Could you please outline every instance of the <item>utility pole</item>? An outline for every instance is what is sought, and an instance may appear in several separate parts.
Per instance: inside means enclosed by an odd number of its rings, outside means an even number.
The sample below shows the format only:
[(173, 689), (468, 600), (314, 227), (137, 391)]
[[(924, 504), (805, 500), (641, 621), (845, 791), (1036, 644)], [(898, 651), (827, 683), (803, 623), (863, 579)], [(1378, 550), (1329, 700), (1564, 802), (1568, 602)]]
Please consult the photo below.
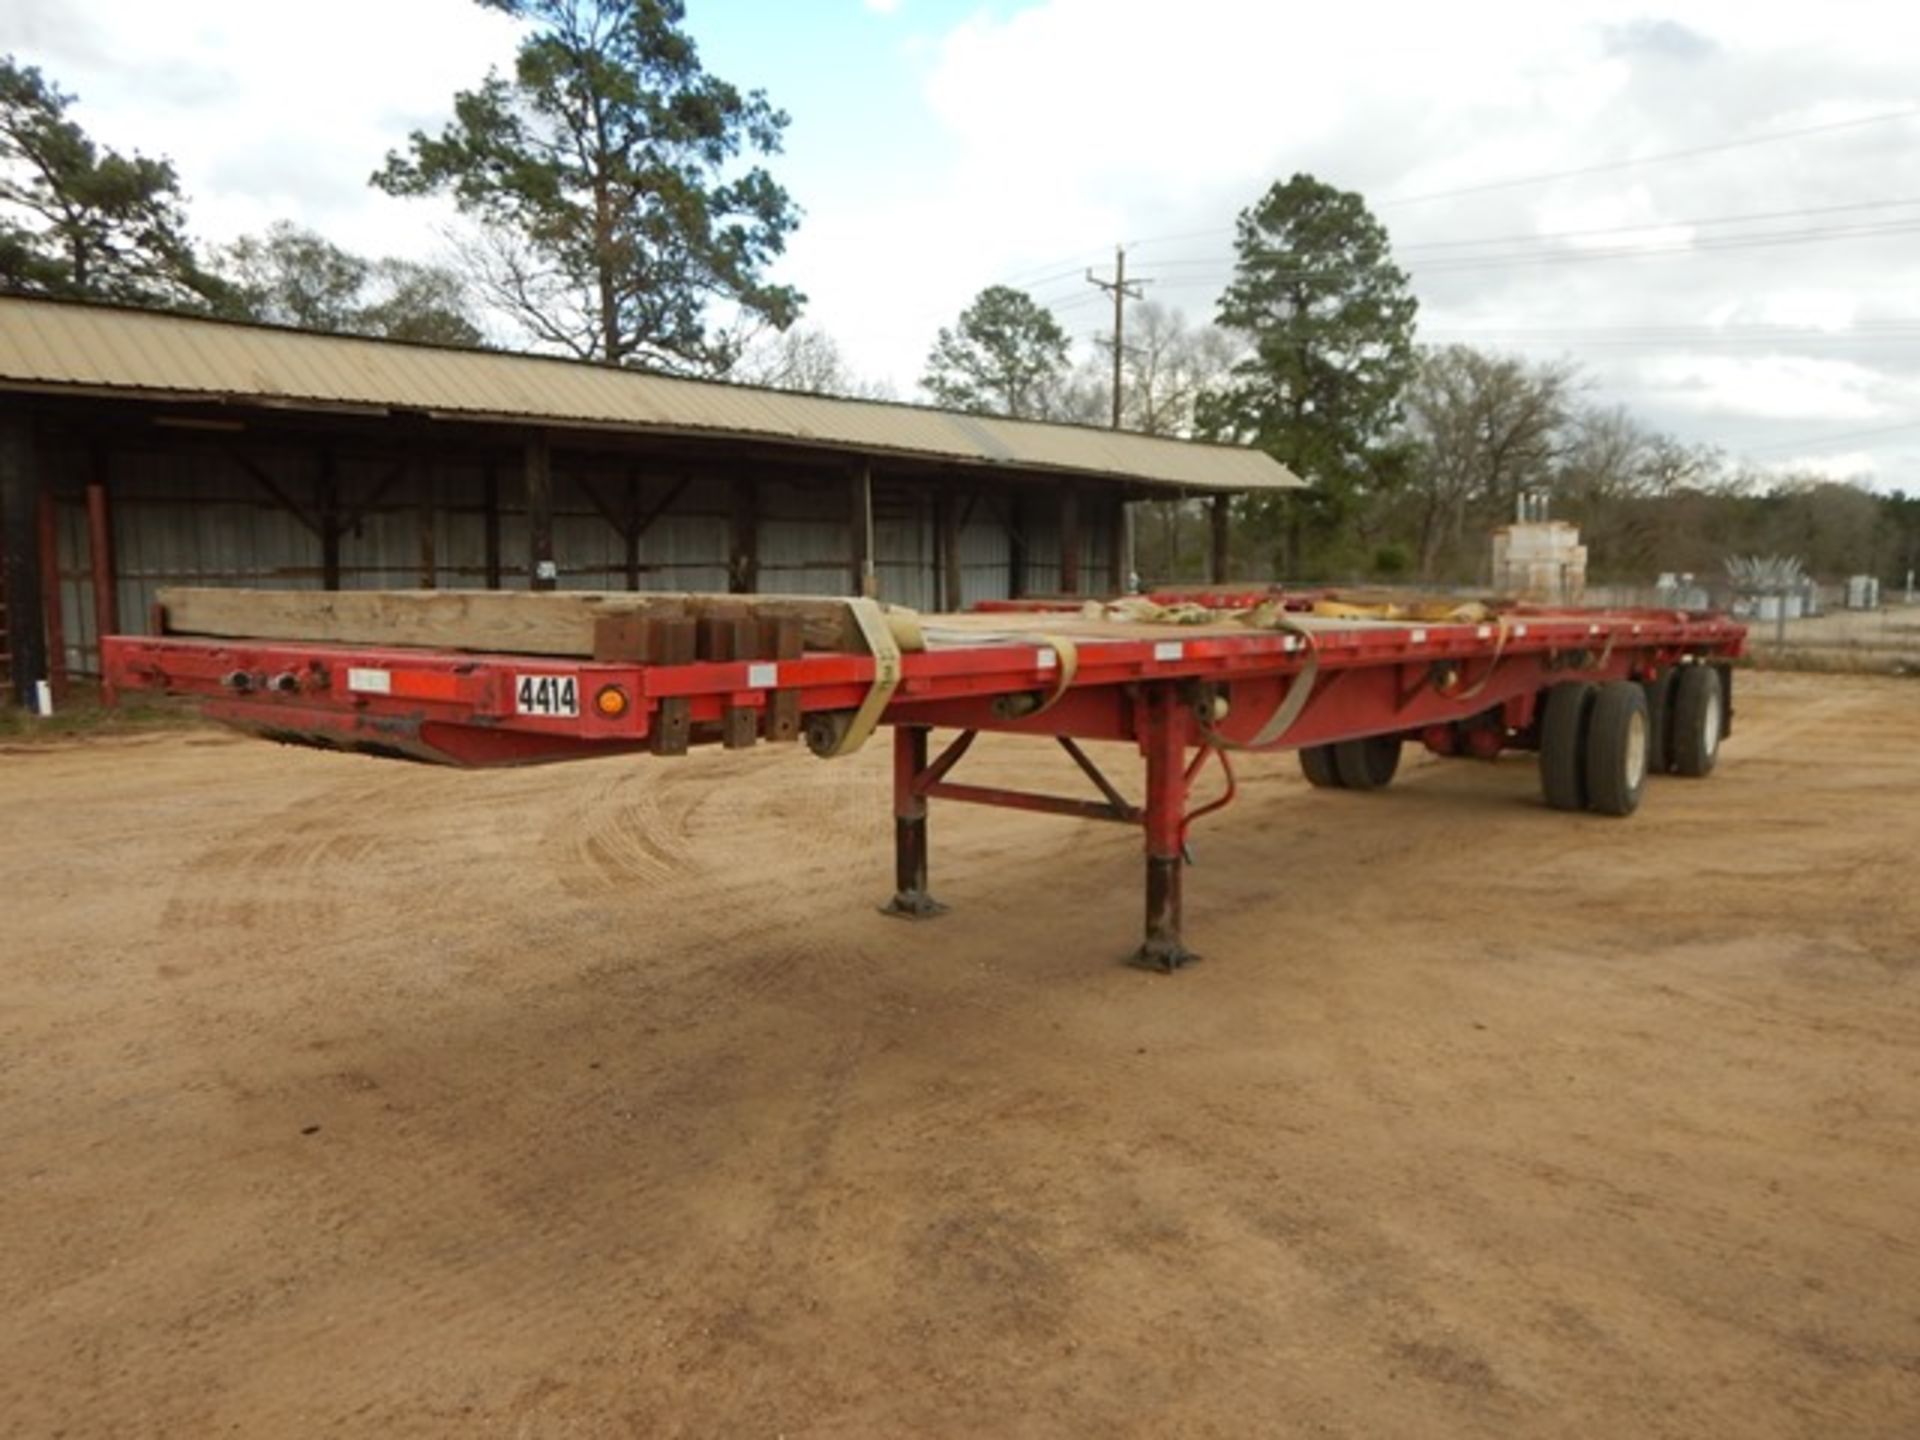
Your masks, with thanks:
[[(1124, 310), (1126, 299), (1143, 299), (1140, 288), (1146, 281), (1127, 281), (1124, 246), (1116, 245), (1114, 277), (1111, 281), (1100, 278), (1090, 268), (1086, 274), (1089, 283), (1112, 295), (1114, 306), (1112, 345), (1111, 427), (1118, 431), (1122, 425), (1123, 401)], [(1133, 587), (1133, 576), (1136, 570), (1135, 539), (1132, 514), (1123, 497), (1116, 508), (1115, 522), (1121, 531), (1115, 550), (1117, 571), (1123, 568), (1126, 573), (1113, 575), (1113, 588), (1116, 593), (1129, 593)]]
[(1110, 281), (1097, 276), (1090, 268), (1087, 273), (1088, 282), (1103, 291), (1111, 293), (1114, 304), (1112, 401), (1111, 426), (1116, 430), (1122, 427), (1122, 386), (1124, 343), (1124, 306), (1127, 299), (1143, 299), (1140, 286), (1149, 282), (1138, 280), (1129, 282), (1126, 277), (1124, 246), (1116, 246), (1115, 275)]

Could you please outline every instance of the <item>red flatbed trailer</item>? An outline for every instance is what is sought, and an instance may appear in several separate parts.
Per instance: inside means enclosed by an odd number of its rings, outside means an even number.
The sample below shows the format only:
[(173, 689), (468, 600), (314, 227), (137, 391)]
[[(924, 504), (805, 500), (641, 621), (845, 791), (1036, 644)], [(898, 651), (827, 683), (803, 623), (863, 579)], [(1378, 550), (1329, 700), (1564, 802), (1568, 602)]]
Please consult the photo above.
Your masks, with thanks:
[[(628, 628), (616, 659), (167, 634), (165, 604), (156, 607), (156, 637), (108, 637), (105, 679), (118, 689), (194, 697), (209, 718), (279, 740), (476, 768), (798, 738), (823, 757), (850, 752), (879, 724), (893, 726), (896, 891), (887, 912), (920, 919), (942, 911), (928, 891), (928, 802), (954, 800), (1131, 824), (1142, 828), (1146, 853), (1145, 934), (1136, 961), (1170, 971), (1194, 957), (1183, 944), (1181, 869), (1190, 825), (1233, 800), (1232, 751), (1295, 749), (1316, 786), (1369, 789), (1390, 781), (1403, 742), (1416, 741), (1438, 754), (1492, 758), (1508, 748), (1539, 750), (1545, 799), (1555, 808), (1631, 814), (1649, 773), (1706, 774), (1732, 722), (1731, 662), (1743, 652), (1745, 628), (1719, 615), (1658, 610), (1550, 610), (1514, 606), (1473, 621), (1328, 618), (1311, 613), (1312, 599), (1273, 591), (1167, 595), (1168, 602), (1217, 612), (1197, 626), (1082, 620), (1079, 603), (1015, 603), (958, 617), (925, 617), (925, 649), (899, 649), (874, 601), (850, 601), (873, 653), (806, 652), (779, 659), (695, 659), (692, 639), (665, 626)], [(951, 774), (981, 730), (1055, 738), (1086, 774), (1100, 798), (1069, 798), (957, 783)], [(1131, 741), (1144, 757), (1144, 798), (1131, 803), (1076, 741)], [(1188, 802), (1209, 759), (1217, 759), (1225, 784), (1216, 799), (1193, 809)], [(752, 642), (710, 644), (703, 630), (699, 651), (751, 656)], [(933, 727), (960, 732), (937, 758), (928, 759)]]

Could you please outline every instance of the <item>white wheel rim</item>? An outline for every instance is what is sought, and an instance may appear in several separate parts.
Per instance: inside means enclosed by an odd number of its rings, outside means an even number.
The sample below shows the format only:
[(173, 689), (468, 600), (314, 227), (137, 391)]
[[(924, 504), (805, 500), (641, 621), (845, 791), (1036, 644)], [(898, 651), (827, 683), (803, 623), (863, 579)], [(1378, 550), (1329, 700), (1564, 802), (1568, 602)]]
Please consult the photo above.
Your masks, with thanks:
[(1648, 735), (1647, 716), (1642, 712), (1636, 711), (1630, 715), (1625, 748), (1625, 779), (1628, 790), (1638, 789), (1644, 781), (1648, 764)]
[(1702, 750), (1706, 756), (1711, 757), (1716, 753), (1721, 731), (1721, 698), (1717, 691), (1710, 694), (1703, 710), (1703, 734), (1701, 738)]

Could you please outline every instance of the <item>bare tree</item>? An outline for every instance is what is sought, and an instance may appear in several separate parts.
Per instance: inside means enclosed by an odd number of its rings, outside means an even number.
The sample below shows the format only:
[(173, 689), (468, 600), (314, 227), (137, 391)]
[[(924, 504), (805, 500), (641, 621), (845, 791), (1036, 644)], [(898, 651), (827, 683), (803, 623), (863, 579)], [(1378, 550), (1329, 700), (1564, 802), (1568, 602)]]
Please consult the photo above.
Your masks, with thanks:
[(801, 325), (762, 338), (745, 349), (726, 378), (741, 382), (779, 389), (850, 398), (891, 399), (894, 393), (886, 383), (865, 381), (854, 374), (836, 340), (819, 327)]
[(1492, 523), (1510, 514), (1520, 492), (1549, 485), (1561, 445), (1573, 375), (1565, 365), (1537, 365), (1456, 345), (1423, 352), (1407, 398), (1408, 430), (1420, 449), (1409, 481), (1420, 575), (1432, 579), (1444, 559), (1462, 569), (1470, 518)]

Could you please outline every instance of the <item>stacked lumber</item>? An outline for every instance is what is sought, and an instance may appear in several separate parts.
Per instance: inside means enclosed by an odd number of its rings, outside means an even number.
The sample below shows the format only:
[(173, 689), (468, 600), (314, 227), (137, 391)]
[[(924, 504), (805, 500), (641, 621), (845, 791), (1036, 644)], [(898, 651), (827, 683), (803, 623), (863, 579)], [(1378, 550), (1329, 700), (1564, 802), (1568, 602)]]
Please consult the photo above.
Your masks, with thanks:
[(609, 592), (409, 591), (302, 591), (195, 588), (166, 588), (157, 593), (165, 633), (265, 640), (462, 650), (483, 653), (607, 659), (637, 659), (629, 654), (602, 654), (602, 638), (631, 635), (625, 625), (667, 621), (736, 626), (746, 623), (793, 621), (804, 649), (859, 654), (867, 649), (846, 602), (832, 597)]
[[(830, 597), (579, 592), (413, 591), (313, 592), (168, 587), (156, 597), (160, 633), (264, 641), (430, 649), (664, 665), (712, 661), (777, 661), (799, 659), (806, 650), (862, 654), (868, 649), (848, 602)], [(775, 687), (762, 705), (724, 706), (718, 737), (727, 748), (742, 748), (759, 740), (792, 741), (801, 735), (799, 694)], [(649, 734), (656, 754), (683, 754), (695, 738), (686, 699), (662, 699)], [(915, 634), (910, 612), (899, 612), (895, 631)]]

